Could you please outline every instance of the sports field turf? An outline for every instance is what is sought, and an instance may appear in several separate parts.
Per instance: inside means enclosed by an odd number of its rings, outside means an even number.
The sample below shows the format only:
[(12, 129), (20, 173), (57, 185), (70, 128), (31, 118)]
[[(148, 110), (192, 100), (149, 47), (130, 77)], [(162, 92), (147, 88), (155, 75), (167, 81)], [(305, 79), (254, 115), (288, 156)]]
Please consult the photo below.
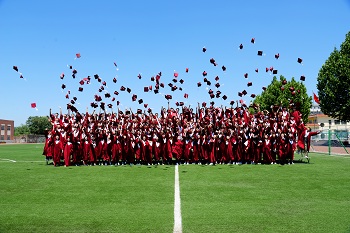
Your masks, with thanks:
[[(0, 232), (172, 232), (174, 217), (174, 166), (135, 166), (55, 167), (45, 164), (41, 144), (29, 144), (25, 145), (0, 145)], [(223, 165), (211, 166), (183, 165), (179, 167), (183, 232), (350, 232), (350, 158), (343, 156), (331, 156), (311, 153), (311, 164), (299, 163), (284, 166), (276, 165)]]

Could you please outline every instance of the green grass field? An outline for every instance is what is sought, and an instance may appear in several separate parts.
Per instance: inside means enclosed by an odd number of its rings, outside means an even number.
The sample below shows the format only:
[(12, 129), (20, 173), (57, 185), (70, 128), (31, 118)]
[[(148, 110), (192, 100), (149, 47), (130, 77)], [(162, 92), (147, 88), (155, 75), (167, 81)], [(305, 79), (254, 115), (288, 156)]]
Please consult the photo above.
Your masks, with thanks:
[[(29, 144), (25, 145), (0, 145), (0, 232), (173, 232), (174, 199), (174, 166), (133, 166), (55, 167), (46, 164), (41, 154), (43, 146), (39, 144)], [(350, 232), (350, 158), (343, 156), (331, 156), (319, 154), (311, 154), (311, 164), (299, 163), (290, 166), (270, 165), (223, 165), (211, 166), (183, 165), (179, 167), (183, 232)]]

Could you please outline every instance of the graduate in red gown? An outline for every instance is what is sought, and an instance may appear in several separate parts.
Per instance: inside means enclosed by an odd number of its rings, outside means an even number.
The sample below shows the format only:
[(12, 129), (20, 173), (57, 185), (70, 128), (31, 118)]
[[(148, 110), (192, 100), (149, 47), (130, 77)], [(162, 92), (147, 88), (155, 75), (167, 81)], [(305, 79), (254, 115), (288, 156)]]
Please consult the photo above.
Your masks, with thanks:
[(52, 138), (53, 150), (52, 149), (53, 155), (53, 160), (54, 166), (59, 166), (60, 164), (60, 160), (63, 154), (63, 142), (60, 138), (60, 135), (58, 134), (56, 134), (55, 137)]
[(64, 156), (64, 163), (65, 165), (63, 166), (67, 167), (70, 166), (71, 159), (73, 151), (73, 145), (71, 141), (71, 136), (68, 136), (67, 135), (66, 140), (64, 144), (64, 148), (63, 152)]

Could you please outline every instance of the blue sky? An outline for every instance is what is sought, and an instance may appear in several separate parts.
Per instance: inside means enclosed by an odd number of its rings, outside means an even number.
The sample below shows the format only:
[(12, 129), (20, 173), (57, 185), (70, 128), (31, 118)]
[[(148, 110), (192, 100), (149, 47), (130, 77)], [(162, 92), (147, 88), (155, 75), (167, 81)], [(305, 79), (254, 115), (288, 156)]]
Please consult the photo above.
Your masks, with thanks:
[[(0, 0), (0, 88), (2, 98), (0, 112), (0, 119), (15, 120), (15, 126), (24, 125), (29, 116), (47, 116), (51, 107), (53, 112), (58, 112), (60, 105), (65, 113), (68, 100), (65, 97), (67, 90), (71, 91), (70, 98), (77, 97), (76, 107), (84, 113), (87, 106), (90, 112), (94, 94), (104, 94), (98, 92), (100, 85), (92, 76), (97, 73), (107, 84), (105, 90), (113, 94), (117, 90), (121, 93), (115, 98), (121, 102), (120, 108), (144, 109), (143, 105), (131, 100), (132, 93), (137, 95), (157, 113), (161, 106), (168, 106), (164, 94), (170, 94), (174, 97), (170, 102), (170, 107), (176, 107), (175, 102), (183, 101), (187, 105), (195, 106), (199, 103), (214, 101), (216, 105), (227, 105), (232, 100), (239, 100), (238, 92), (246, 89), (249, 94), (243, 98), (247, 102), (251, 101), (250, 94), (260, 94), (263, 86), (269, 85), (273, 76), (264, 69), (272, 66), (289, 80), (294, 76), (298, 81), (301, 74), (306, 77), (305, 84), (310, 95), (317, 91), (316, 86), (318, 71), (335, 47), (339, 48), (350, 28), (350, 0), (324, 1), (231, 1), (227, 0), (207, 1), (169, 1), (165, 0), (135, 1), (48, 1)], [(155, 85), (149, 78), (162, 71), (161, 81), (166, 85), (160, 94), (148, 93), (143, 92), (144, 86)], [(222, 98), (209, 99), (208, 91), (209, 87), (216, 92), (214, 76), (220, 76), (220, 91), (229, 97), (225, 102)], [(183, 84), (175, 83), (184, 90), (172, 92), (167, 84), (172, 82), (174, 70), (179, 73), (178, 80), (183, 79)], [(79, 81), (89, 75), (93, 78), (91, 84), (83, 85), (84, 91), (78, 92)], [(196, 84), (203, 81), (202, 73), (204, 69), (208, 74), (207, 78), (213, 83), (210, 87), (205, 84), (198, 88)], [(66, 65), (72, 65), (78, 72), (74, 80), (71, 76), (71, 71)], [(120, 86), (131, 87), (131, 94), (119, 90)], [(20, 79), (19, 74), (12, 69), (15, 64), (25, 79)], [(219, 65), (214, 67), (209, 61), (213, 57)], [(257, 56), (257, 50), (263, 50), (264, 56)], [(298, 57), (303, 58), (303, 64), (296, 63)], [(81, 58), (75, 60), (75, 53), (81, 53)], [(224, 73), (221, 69), (222, 64), (228, 68)], [(37, 103), (37, 109), (31, 108), (33, 102)], [(247, 87), (247, 81), (252, 81), (253, 86)], [(241, 43), (245, 46), (242, 50), (237, 49)], [(278, 60), (273, 57), (277, 53), (281, 54)], [(248, 79), (243, 78), (244, 73), (249, 73)], [(61, 80), (60, 73), (65, 73), (65, 78)], [(207, 49), (206, 53), (201, 52), (204, 45)], [(60, 89), (62, 84), (68, 87), (64, 90)], [(118, 80), (116, 84), (111, 81), (114, 77)], [(255, 38), (255, 44), (250, 43), (251, 38)], [(107, 105), (112, 99), (104, 99)], [(136, 77), (141, 72), (142, 80)], [(183, 98), (185, 93), (189, 95), (187, 99)], [(118, 108), (114, 102), (114, 112)], [(114, 65), (115, 61), (118, 66), (118, 71)]]

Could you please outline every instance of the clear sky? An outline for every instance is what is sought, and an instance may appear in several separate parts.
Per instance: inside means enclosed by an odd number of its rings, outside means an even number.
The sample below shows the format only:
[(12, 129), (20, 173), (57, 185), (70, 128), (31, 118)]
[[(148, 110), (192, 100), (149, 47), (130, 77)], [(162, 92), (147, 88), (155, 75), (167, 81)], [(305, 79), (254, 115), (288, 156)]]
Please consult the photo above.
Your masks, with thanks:
[[(195, 106), (199, 103), (214, 101), (216, 105), (229, 105), (230, 100), (239, 100), (237, 93), (246, 89), (248, 93), (243, 99), (247, 102), (251, 101), (250, 93), (260, 94), (263, 86), (269, 85), (273, 76), (270, 72), (266, 73), (264, 68), (273, 66), (278, 72), (289, 80), (294, 76), (297, 81), (302, 74), (306, 77), (305, 83), (309, 95), (317, 91), (316, 86), (318, 71), (335, 47), (339, 48), (350, 28), (350, 0), (320, 1), (313, 0), (307, 1), (298, 0), (290, 1), (252, 1), (211, 0), (191, 1), (179, 0), (121, 1), (117, 0), (85, 1), (0, 0), (0, 88), (1, 98), (0, 119), (15, 120), (15, 126), (24, 125), (29, 116), (47, 116), (51, 107), (53, 112), (58, 112), (60, 105), (65, 113), (67, 104), (74, 95), (77, 99), (75, 106), (81, 111), (85, 112), (87, 107), (92, 111), (90, 104), (94, 99), (95, 93), (103, 96), (106, 90), (120, 102), (119, 108), (145, 109), (137, 101), (133, 102), (131, 96), (135, 94), (157, 113), (161, 106), (168, 106), (164, 94), (170, 94), (174, 97), (170, 102), (170, 107), (176, 107), (175, 102), (183, 101), (187, 105)], [(162, 71), (161, 81), (166, 85), (158, 94), (143, 91), (145, 86), (155, 85), (149, 78)], [(174, 71), (178, 72), (178, 80), (183, 79), (184, 83), (174, 83), (183, 90), (171, 91), (168, 83), (172, 82)], [(225, 101), (221, 98), (211, 99), (208, 93), (210, 88), (215, 92), (219, 90), (229, 98)], [(92, 77), (97, 74), (108, 84), (103, 92), (97, 92), (101, 84)], [(79, 81), (88, 76), (92, 76), (91, 83), (83, 85), (84, 91), (79, 93)], [(203, 82), (202, 71), (209, 73), (207, 77), (212, 83), (211, 87)], [(74, 80), (68, 65), (72, 65), (78, 72)], [(103, 102), (114, 104), (113, 111), (117, 110), (116, 103), (104, 97)], [(129, 87), (133, 92), (127, 93), (119, 90), (121, 86)], [(218, 90), (214, 85), (216, 76), (220, 77)], [(213, 57), (219, 66), (214, 67), (209, 61)], [(14, 70), (12, 66), (17, 66), (24, 79)], [(257, 50), (263, 50), (263, 56), (257, 56)], [(299, 57), (303, 59), (302, 65), (296, 61)], [(273, 58), (276, 53), (280, 54), (279, 60)], [(70, 99), (64, 98), (70, 89)], [(247, 87), (247, 81), (254, 83), (251, 87)], [(120, 91), (117, 97), (112, 93), (116, 90)], [(60, 79), (61, 72), (65, 74), (64, 80)], [(206, 53), (202, 52), (203, 45), (207, 48)], [(251, 38), (255, 38), (255, 44), (250, 43)], [(197, 88), (197, 82), (202, 82), (202, 86)], [(61, 90), (62, 84), (66, 85), (67, 89)], [(36, 109), (31, 107), (31, 103), (36, 103)], [(224, 65), (227, 69), (224, 73), (221, 68)], [(118, 83), (111, 82), (115, 76)], [(248, 78), (244, 79), (244, 73), (248, 73)], [(244, 49), (238, 49), (242, 42)], [(188, 93), (188, 98), (184, 98), (184, 93)], [(76, 59), (77, 53), (82, 55)], [(142, 79), (137, 77), (140, 72)]]

